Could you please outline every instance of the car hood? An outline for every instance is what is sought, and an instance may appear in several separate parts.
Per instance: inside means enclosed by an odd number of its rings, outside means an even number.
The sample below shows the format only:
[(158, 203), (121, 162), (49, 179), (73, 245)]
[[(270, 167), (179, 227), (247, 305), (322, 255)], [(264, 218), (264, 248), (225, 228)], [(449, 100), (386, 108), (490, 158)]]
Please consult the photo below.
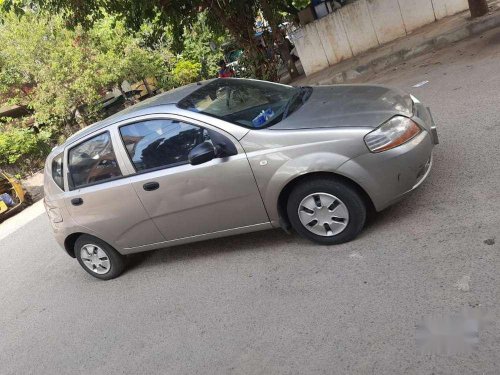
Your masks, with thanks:
[(283, 130), (342, 127), (364, 127), (375, 128), (396, 115), (412, 116), (413, 105), (410, 95), (396, 89), (372, 85), (336, 85), (334, 86), (322, 86), (314, 87), (311, 96), (298, 110), (285, 119), (269, 128), (275, 130)]

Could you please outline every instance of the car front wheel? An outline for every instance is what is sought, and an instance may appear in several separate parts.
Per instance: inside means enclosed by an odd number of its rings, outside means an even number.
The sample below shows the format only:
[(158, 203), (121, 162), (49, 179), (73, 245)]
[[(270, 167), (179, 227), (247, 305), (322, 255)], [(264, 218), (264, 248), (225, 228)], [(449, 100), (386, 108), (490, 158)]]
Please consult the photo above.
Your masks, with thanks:
[(105, 242), (95, 237), (88, 235), (82, 235), (77, 240), (75, 244), (75, 255), (79, 263), (86, 272), (99, 279), (104, 280), (112, 279), (122, 274), (125, 269), (125, 257), (116, 251), (115, 249)]
[(360, 194), (348, 184), (333, 178), (314, 178), (301, 183), (292, 190), (287, 203), (287, 214), (293, 228), (303, 237), (323, 245), (332, 245), (352, 241), (363, 229), (366, 219), (366, 207)]

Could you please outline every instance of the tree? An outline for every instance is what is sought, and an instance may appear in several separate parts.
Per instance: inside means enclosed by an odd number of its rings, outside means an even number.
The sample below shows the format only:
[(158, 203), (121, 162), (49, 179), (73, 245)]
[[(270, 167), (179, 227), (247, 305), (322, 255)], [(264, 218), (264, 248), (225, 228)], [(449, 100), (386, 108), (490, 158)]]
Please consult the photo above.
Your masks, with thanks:
[[(290, 60), (289, 55), (284, 49), (283, 39), (278, 30), (282, 12), (289, 13), (296, 12), (295, 1), (263, 0), (152, 0), (148, 1), (136, 0), (85, 0), (4, 0), (4, 9), (16, 9), (21, 12), (24, 7), (34, 4), (42, 9), (52, 12), (61, 12), (69, 24), (77, 24), (88, 25), (109, 14), (113, 14), (123, 19), (127, 26), (136, 31), (145, 21), (153, 20), (161, 24), (169, 24), (174, 34), (174, 51), (178, 52), (179, 44), (185, 26), (191, 26), (196, 20), (198, 13), (206, 11), (208, 23), (213, 30), (227, 30), (235, 41), (244, 48), (247, 55), (247, 60), (251, 62), (254, 71), (258, 78), (265, 78), (269, 63), (259, 44), (255, 37), (255, 21), (260, 9), (266, 8), (265, 12), (267, 21), (275, 26), (267, 42), (272, 48), (276, 44), (284, 58)], [(287, 64), (289, 68), (293, 68), (291, 64)], [(292, 69), (291, 74), (296, 75)]]
[(3, 15), (0, 27), (0, 88), (0, 104), (6, 101), (26, 108), (34, 114), (35, 126), (53, 130), (56, 135), (62, 132), (71, 133), (78, 113), (83, 125), (99, 116), (99, 100), (105, 92), (115, 86), (120, 87), (124, 80), (135, 82), (145, 78), (158, 77), (169, 73), (172, 56), (166, 45), (153, 50), (144, 46), (139, 35), (130, 34), (121, 21), (109, 16), (96, 21), (91, 29), (85, 30), (79, 26), (68, 30), (64, 19), (58, 15), (46, 16), (29, 11), (20, 18), (11, 12)]
[(188, 60), (194, 63), (200, 63), (199, 77), (202, 79), (212, 78), (216, 76), (218, 68), (218, 61), (224, 57), (220, 49), (213, 49), (214, 46), (220, 46), (224, 43), (225, 39), (224, 33), (220, 30), (211, 28), (208, 22), (206, 12), (198, 13), (196, 21), (189, 27), (185, 27), (181, 38), (182, 44), (180, 55), (181, 59)]
[[(287, 70), (292, 78), (296, 78), (299, 74), (291, 56), (285, 37), (279, 26), (282, 20), (279, 10), (284, 2), (279, 0), (260, 0), (261, 5), (264, 16), (269, 21), (274, 42), (276, 45), (282, 60), (287, 66)], [(293, 4), (288, 5), (292, 6)]]
[(146, 26), (137, 33), (130, 33), (122, 21), (110, 16), (97, 20), (89, 30), (79, 26), (69, 29), (65, 20), (59, 15), (45, 15), (29, 9), (19, 18), (13, 11), (1, 13), (0, 38), (0, 104), (18, 105), (27, 109), (31, 117), (19, 119), (0, 119), (0, 166), (16, 164), (16, 169), (23, 173), (32, 168), (40, 167), (45, 155), (51, 149), (50, 144), (61, 140), (74, 131), (76, 126), (84, 126), (103, 116), (100, 103), (104, 93), (114, 87), (120, 87), (124, 80), (134, 82), (147, 78), (162, 78), (171, 74), (173, 57), (166, 43), (159, 43), (153, 48), (147, 47), (142, 35), (148, 31)]
[(93, 49), (96, 51), (95, 57), (104, 72), (107, 76), (103, 79), (110, 84), (114, 84), (122, 93), (127, 98), (120, 85), (124, 81), (136, 82), (142, 80), (146, 81), (146, 87), (150, 93), (150, 89), (147, 85), (146, 78), (160, 78), (172, 69), (169, 63), (174, 59), (168, 48), (168, 41), (158, 41), (152, 49), (145, 45), (143, 35), (148, 32), (147, 25), (142, 26), (140, 30), (137, 34), (131, 34), (126, 28), (123, 22), (111, 16), (108, 16), (98, 21), (87, 32), (88, 37)]
[(21, 20), (11, 13), (3, 16), (3, 23), (0, 27), (0, 59), (2, 63), (0, 70), (0, 93), (9, 98), (9, 103), (23, 106), (34, 112), (35, 121), (41, 124), (47, 124), (63, 122), (76, 113), (76, 109), (85, 104), (95, 102), (100, 96), (99, 91), (106, 83), (106, 77), (100, 74), (101, 70), (91, 49), (86, 48), (85, 41), (81, 30), (70, 31), (65, 28), (63, 18), (55, 17), (50, 19), (40, 18), (30, 11)]
[(468, 0), (470, 10), (472, 18), (474, 18), (482, 16), (488, 13), (489, 9), (488, 7), (487, 0)]

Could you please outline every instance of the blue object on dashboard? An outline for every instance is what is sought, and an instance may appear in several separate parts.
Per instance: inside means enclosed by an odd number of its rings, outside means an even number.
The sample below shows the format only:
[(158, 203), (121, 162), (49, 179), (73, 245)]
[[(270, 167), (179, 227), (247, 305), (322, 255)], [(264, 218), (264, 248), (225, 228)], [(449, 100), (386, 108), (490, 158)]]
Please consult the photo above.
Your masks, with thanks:
[(268, 108), (268, 109), (264, 111), (264, 110), (256, 117), (252, 120), (252, 125), (253, 123), (254, 127), (258, 128), (264, 125), (268, 120), (274, 116), (274, 112), (272, 108)]

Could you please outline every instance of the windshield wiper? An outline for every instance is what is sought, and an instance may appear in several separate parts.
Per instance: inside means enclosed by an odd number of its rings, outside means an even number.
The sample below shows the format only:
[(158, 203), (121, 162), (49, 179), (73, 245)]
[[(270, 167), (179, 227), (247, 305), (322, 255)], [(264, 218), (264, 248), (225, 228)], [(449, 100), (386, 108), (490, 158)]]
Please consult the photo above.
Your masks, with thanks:
[(298, 87), (292, 96), (287, 102), (281, 114), (274, 118), (273, 120), (266, 124), (266, 127), (275, 125), (289, 116), (291, 107), (300, 96), (303, 104), (309, 97), (313, 89), (309, 87)]
[(283, 113), (282, 120), (288, 117), (290, 108), (292, 104), (294, 104), (296, 100), (297, 100), (300, 96), (303, 104), (307, 98), (305, 94), (309, 91), (306, 87), (298, 87), (298, 89), (290, 99), (287, 103), (284, 109)]

